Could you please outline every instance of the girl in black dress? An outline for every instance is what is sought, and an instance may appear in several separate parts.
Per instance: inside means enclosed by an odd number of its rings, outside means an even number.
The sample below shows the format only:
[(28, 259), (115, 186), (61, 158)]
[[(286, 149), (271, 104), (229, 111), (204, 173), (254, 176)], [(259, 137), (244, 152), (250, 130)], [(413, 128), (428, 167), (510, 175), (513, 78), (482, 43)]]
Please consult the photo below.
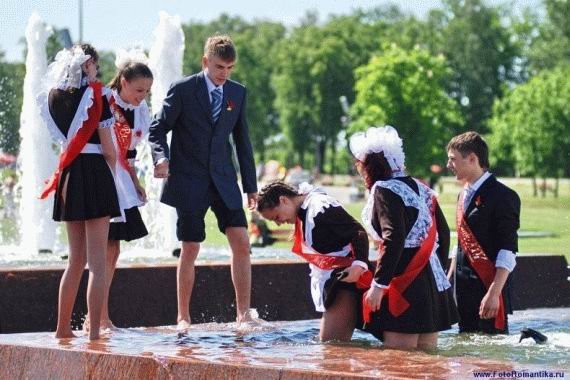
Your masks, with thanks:
[(130, 241), (142, 238), (148, 234), (147, 230), (138, 208), (146, 203), (146, 193), (144, 188), (140, 183), (134, 165), (136, 157), (136, 147), (147, 136), (150, 125), (150, 111), (145, 100), (150, 91), (153, 81), (153, 74), (147, 65), (141, 62), (124, 59), (119, 66), (119, 69), (114, 78), (109, 84), (110, 90), (106, 95), (115, 119), (113, 130), (117, 152), (117, 162), (115, 168), (115, 174), (120, 207), (123, 211), (123, 217), (113, 221), (110, 225), (107, 253), (107, 262), (106, 275), (107, 281), (101, 321), (101, 328), (110, 328), (114, 327), (109, 315), (108, 302), (109, 291), (120, 252), (120, 240)]
[(312, 188), (307, 184), (302, 184), (299, 191), (281, 182), (275, 182), (264, 187), (259, 194), (257, 209), (265, 219), (271, 220), (279, 225), (283, 223), (295, 224), (295, 242), (292, 250), (309, 262), (311, 281), (311, 293), (316, 310), (323, 313), (321, 321), (320, 336), (321, 341), (333, 340), (350, 340), (354, 329), (358, 323), (358, 313), (362, 292), (356, 285), (366, 272), (372, 278), (368, 268), (368, 237), (362, 226), (344, 210), (340, 204), (321, 190)]
[(53, 219), (66, 222), (69, 245), (69, 261), (60, 283), (57, 330), (56, 338), (74, 337), (71, 327), (71, 316), (81, 277), (87, 262), (89, 270), (87, 301), (90, 323), (89, 340), (99, 339), (100, 318), (105, 290), (105, 271), (106, 249), (110, 218), (120, 215), (117, 195), (112, 170), (116, 158), (110, 127), (114, 124), (107, 100), (102, 94), (102, 85), (97, 81), (98, 55), (92, 46), (85, 44), (59, 53), (48, 74), (47, 79), (56, 79), (56, 83), (49, 83), (49, 91), (43, 102), (42, 114), (51, 132), (62, 144), (62, 152), (57, 169), (40, 197), (46, 198), (51, 191), (55, 191)]
[(438, 332), (450, 328), (457, 320), (457, 313), (449, 283), (443, 269), (447, 263), (449, 244), (449, 229), (434, 193), (428, 186), (404, 173), (404, 154), (401, 140), (394, 128), (387, 126), (383, 128), (370, 128), (364, 133), (357, 133), (350, 138), (350, 149), (357, 160), (355, 165), (371, 193), (362, 214), (363, 223), (370, 235), (380, 245), (379, 256), (373, 280), (364, 301), (373, 313), (370, 317), (368, 329), (383, 339), (385, 346), (403, 349), (427, 349), (437, 347)]

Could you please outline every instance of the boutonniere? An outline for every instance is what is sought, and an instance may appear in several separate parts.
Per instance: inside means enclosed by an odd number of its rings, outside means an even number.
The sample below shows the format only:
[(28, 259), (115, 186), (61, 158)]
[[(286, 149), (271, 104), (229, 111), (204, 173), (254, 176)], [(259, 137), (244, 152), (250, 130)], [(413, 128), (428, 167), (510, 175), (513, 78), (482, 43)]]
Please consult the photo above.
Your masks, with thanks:
[(477, 207), (481, 206), (482, 202), (481, 197), (482, 196), (478, 195), (475, 200), (475, 204)]
[(235, 106), (233, 101), (231, 100), (227, 100), (227, 106), (226, 110), (229, 112), (231, 112), (233, 110), (234, 106)]
[(136, 137), (140, 137), (139, 138), (142, 136), (142, 132), (141, 130), (137, 130), (135, 133)]

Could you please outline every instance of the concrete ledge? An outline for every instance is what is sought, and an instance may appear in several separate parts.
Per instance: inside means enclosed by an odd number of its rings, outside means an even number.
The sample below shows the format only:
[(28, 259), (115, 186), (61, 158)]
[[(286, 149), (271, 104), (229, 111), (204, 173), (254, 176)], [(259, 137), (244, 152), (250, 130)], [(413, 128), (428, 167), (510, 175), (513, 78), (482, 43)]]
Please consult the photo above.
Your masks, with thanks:
[[(176, 324), (176, 268), (172, 266), (158, 266), (154, 267), (134, 266), (117, 269), (110, 296), (110, 315), (118, 327), (158, 326)], [(63, 269), (12, 269), (0, 271), (0, 333), (54, 331), (56, 323), (58, 288)], [(257, 309), (261, 317), (269, 321), (280, 320), (286, 321), (318, 318), (320, 314), (315, 312), (310, 295), (308, 269), (306, 263), (276, 262), (255, 263), (252, 268), (252, 307)], [(566, 259), (562, 256), (519, 256), (514, 276), (514, 304), (516, 309), (548, 307), (570, 307), (570, 286)], [(196, 280), (191, 307), (193, 323), (218, 322), (229, 322), (235, 318), (234, 290), (232, 285), (229, 264), (204, 264), (196, 266)], [(73, 326), (79, 328), (86, 312), (86, 298), (87, 270), (83, 277), (73, 315)]]

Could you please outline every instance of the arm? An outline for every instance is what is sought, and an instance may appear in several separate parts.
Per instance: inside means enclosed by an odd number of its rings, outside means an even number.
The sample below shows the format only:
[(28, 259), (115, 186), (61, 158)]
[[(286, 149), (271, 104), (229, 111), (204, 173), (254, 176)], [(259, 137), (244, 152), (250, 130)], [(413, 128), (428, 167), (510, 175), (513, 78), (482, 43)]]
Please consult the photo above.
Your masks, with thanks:
[(149, 131), (149, 136), (148, 140), (150, 144), (153, 158), (153, 162), (155, 166), (161, 161), (162, 162), (169, 159), (170, 157), (169, 147), (167, 141), (167, 133), (173, 129), (182, 111), (183, 106), (180, 94), (179, 84), (174, 84), (169, 90), (165, 99), (164, 100), (162, 108), (155, 116), (152, 121)]
[(116, 150), (113, 141), (111, 128), (98, 128), (98, 132), (101, 143), (102, 153), (107, 163), (111, 169), (114, 174), (115, 168), (117, 157)]
[(512, 192), (498, 203), (494, 216), (496, 221), (496, 232), (497, 246), (500, 250), (497, 258), (496, 267), (496, 273), (493, 281), (487, 292), (481, 302), (479, 312), (480, 318), (485, 319), (495, 318), (497, 314), (499, 305), (499, 297), (509, 276), (516, 264), (515, 257), (515, 253), (518, 249), (518, 240), (517, 231), (520, 225), (520, 200), (517, 194)]
[(240, 110), (240, 114), (237, 123), (232, 132), (233, 139), (236, 146), (237, 157), (240, 167), (242, 186), (243, 184), (243, 191), (248, 194), (249, 201), (251, 207), (251, 196), (257, 193), (256, 170), (254, 160), (253, 151), (249, 136), (249, 130), (246, 113), (247, 113), (247, 93), (244, 89), (244, 98)]
[(450, 230), (444, 215), (438, 203), (436, 206), (435, 218), (436, 218), (438, 237), (438, 244), (439, 246), (437, 250), (438, 257), (444, 271), (448, 269), (447, 266), (449, 260), (450, 234)]

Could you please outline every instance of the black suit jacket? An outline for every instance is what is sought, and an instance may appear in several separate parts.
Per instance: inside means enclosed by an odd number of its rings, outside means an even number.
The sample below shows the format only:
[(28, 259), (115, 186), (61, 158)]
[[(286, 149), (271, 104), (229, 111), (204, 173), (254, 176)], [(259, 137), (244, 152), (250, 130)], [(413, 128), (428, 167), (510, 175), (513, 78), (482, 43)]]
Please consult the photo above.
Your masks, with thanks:
[[(161, 199), (163, 203), (185, 211), (190, 211), (202, 209), (209, 204), (208, 189), (212, 183), (229, 209), (239, 209), (243, 207), (242, 197), (237, 182), (236, 172), (232, 159), (233, 150), (229, 140), (232, 135), (236, 148), (244, 193), (257, 193), (256, 174), (252, 148), (249, 136), (246, 114), (246, 88), (239, 83), (229, 80), (224, 84), (223, 91), (222, 110), (218, 121), (214, 125), (204, 71), (174, 83), (169, 90), (161, 110), (155, 116), (150, 128), (149, 141), (151, 145), (154, 164), (163, 157), (169, 159), (170, 176), (165, 182)], [(172, 140), (169, 148), (166, 134), (172, 130)]]
[[(518, 238), (517, 231), (520, 226), (520, 199), (517, 193), (497, 180), (495, 176), (491, 175), (474, 194), (465, 212), (466, 221), (475, 237), (485, 252), (488, 258), (494, 263), (500, 250), (505, 249), (516, 253), (518, 249)], [(463, 248), (459, 243), (456, 269), (458, 280), (478, 279), (464, 252)], [(510, 288), (510, 275), (503, 292), (506, 299), (506, 308), (508, 312), (511, 308), (509, 300)], [(458, 281), (458, 286), (463, 282)]]

